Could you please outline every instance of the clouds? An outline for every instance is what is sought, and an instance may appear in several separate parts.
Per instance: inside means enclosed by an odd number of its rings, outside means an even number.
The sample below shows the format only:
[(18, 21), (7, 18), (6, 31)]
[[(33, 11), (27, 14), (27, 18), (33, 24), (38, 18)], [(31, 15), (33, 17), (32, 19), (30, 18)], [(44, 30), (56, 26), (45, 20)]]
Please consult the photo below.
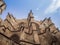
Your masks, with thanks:
[(36, 10), (39, 10), (39, 8), (36, 8)]
[(59, 7), (60, 9), (60, 0), (53, 0), (52, 2), (45, 11), (45, 14), (52, 13), (58, 9)]

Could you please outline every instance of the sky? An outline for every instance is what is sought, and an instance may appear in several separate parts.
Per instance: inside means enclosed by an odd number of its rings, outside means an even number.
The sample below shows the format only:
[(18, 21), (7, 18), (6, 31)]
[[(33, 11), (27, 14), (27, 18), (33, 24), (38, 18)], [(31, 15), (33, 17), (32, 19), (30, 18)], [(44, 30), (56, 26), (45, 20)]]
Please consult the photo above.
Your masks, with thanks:
[(29, 12), (31, 9), (35, 18), (35, 20), (40, 20), (38, 21), (42, 20), (47, 17), (47, 18), (51, 17), (52, 22), (56, 24), (54, 25), (60, 29), (60, 0), (4, 0), (6, 4), (7, 5), (6, 10), (4, 10), (2, 14), (0, 16), (2, 19), (5, 19), (8, 14), (8, 12), (18, 19), (28, 18), (27, 17)]

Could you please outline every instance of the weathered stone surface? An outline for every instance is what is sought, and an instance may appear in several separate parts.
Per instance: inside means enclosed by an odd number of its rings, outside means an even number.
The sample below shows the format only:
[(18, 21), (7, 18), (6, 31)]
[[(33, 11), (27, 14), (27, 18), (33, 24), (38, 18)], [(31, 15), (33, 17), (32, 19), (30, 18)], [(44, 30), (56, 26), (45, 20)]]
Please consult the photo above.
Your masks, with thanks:
[(11, 15), (13, 14), (8, 13), (8, 14), (5, 20), (2, 21), (2, 19), (0, 19), (0, 44), (3, 45), (59, 45), (60, 43), (60, 33), (59, 29), (55, 27), (54, 23), (52, 22), (50, 18), (45, 18), (44, 20), (40, 21), (38, 21), (34, 20), (34, 17), (32, 11), (29, 12), (31, 13), (29, 13), (27, 18), (25, 19), (16, 19), (16, 18)]
[(4, 1), (2, 0), (0, 0), (0, 14), (2, 14), (2, 12), (6, 9), (6, 5)]

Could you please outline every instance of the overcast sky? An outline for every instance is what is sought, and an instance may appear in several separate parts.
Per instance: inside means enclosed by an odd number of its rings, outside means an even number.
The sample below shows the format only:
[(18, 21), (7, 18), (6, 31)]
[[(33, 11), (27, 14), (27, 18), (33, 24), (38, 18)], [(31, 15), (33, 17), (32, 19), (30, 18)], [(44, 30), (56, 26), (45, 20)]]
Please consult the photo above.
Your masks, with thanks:
[(19, 19), (23, 18), (27, 18), (29, 11), (32, 10), (35, 18), (37, 20), (42, 20), (46, 17), (49, 18), (47, 17), (51, 17), (51, 18), (53, 22), (54, 24), (55, 22), (56, 27), (60, 28), (60, 0), (4, 0), (7, 6), (6, 10), (2, 13), (2, 14), (1, 16), (0, 14), (1, 18), (5, 19), (7, 14), (8, 14), (8, 12), (14, 15), (14, 17), (19, 18), (17, 19), (21, 18)]

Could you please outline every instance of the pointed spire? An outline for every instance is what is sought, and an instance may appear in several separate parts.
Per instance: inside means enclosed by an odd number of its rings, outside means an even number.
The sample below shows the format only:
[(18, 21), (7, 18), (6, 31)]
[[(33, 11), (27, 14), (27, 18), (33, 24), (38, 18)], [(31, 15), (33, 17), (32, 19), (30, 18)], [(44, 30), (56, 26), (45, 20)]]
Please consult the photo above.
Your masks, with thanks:
[(48, 20), (49, 22), (51, 19), (51, 17), (49, 17)]
[(28, 17), (33, 18), (34, 18), (32, 11), (31, 9), (28, 15)]
[(28, 15), (28, 19), (27, 17), (28, 22), (30, 22), (34, 20), (34, 17), (32, 11), (31, 9)]
[(8, 11), (8, 14), (6, 18), (11, 18), (11, 15)]

